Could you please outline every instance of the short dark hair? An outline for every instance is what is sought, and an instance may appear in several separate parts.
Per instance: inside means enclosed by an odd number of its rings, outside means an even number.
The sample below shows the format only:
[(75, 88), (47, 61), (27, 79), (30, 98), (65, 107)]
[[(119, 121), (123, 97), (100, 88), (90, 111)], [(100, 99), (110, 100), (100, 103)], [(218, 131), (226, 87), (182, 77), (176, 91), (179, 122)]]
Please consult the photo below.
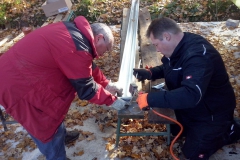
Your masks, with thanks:
[(149, 38), (151, 33), (153, 34), (154, 38), (162, 39), (162, 34), (165, 32), (169, 32), (173, 34), (181, 33), (182, 31), (178, 25), (175, 21), (171, 19), (166, 17), (161, 17), (163, 18), (158, 18), (153, 20), (149, 26), (147, 30), (147, 35), (146, 33), (147, 38)]

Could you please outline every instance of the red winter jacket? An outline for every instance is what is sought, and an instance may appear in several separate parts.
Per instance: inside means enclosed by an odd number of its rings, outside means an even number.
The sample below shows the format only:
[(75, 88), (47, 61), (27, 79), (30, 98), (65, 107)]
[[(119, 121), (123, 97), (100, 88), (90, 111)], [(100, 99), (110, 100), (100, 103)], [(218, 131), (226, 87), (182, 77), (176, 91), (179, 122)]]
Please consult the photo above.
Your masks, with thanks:
[(80, 16), (75, 19), (74, 23), (68, 22), (61, 22), (49, 25), (38, 29), (32, 32), (15, 44), (10, 50), (0, 57), (0, 104), (5, 107), (6, 111), (16, 120), (32, 135), (43, 142), (48, 142), (52, 138), (58, 127), (63, 121), (71, 103), (74, 98), (74, 93), (77, 91), (79, 98), (101, 105), (103, 104), (110, 105), (117, 99), (104, 89), (109, 82), (98, 68), (92, 63), (97, 54), (94, 44), (94, 38), (89, 24), (85, 18)]

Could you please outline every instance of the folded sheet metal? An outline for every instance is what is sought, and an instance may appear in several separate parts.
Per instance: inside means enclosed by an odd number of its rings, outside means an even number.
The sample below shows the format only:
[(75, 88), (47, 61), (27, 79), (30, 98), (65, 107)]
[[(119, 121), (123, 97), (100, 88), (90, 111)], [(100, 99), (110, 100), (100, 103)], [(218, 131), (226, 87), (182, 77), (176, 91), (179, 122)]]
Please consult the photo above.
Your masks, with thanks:
[(123, 89), (123, 96), (121, 97), (128, 97), (132, 96), (129, 91), (129, 89), (130, 83), (134, 82), (133, 69), (134, 67), (135, 69), (135, 59), (137, 47), (137, 35), (138, 25), (139, 5), (139, 1), (141, 0), (132, 0), (130, 13), (129, 18), (128, 26), (125, 43), (122, 59), (121, 68), (120, 67), (119, 81), (118, 79), (119, 84)]

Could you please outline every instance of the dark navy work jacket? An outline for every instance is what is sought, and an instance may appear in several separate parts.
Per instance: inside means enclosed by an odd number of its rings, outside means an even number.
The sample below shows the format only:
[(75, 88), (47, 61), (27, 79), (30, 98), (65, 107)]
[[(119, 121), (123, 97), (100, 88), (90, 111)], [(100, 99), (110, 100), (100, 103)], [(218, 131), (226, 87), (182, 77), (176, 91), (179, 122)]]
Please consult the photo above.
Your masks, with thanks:
[(164, 78), (168, 89), (168, 91), (162, 91), (148, 94), (148, 103), (151, 107), (170, 108), (175, 110), (182, 117), (184, 117), (185, 121), (213, 121), (216, 119), (221, 120), (221, 116), (227, 111), (233, 111), (236, 105), (235, 97), (233, 89), (229, 81), (229, 78), (221, 56), (217, 50), (205, 39), (202, 36), (191, 33), (184, 32), (184, 36), (174, 51), (170, 58), (162, 57), (162, 65), (150, 69), (152, 73), (152, 79)]

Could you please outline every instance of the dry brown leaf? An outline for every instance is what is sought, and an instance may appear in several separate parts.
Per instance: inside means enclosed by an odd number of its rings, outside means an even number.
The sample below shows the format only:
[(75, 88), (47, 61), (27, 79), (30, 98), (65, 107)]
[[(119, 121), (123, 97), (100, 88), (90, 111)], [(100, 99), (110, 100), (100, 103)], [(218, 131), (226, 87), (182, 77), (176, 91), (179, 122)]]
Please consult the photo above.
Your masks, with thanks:
[(133, 153), (130, 155), (132, 158), (139, 159), (141, 158), (140, 154)]
[(82, 149), (81, 151), (77, 152), (78, 153), (74, 152), (74, 156), (81, 156), (85, 153), (84, 152)]
[(81, 135), (80, 135), (78, 139), (80, 141), (87, 139), (84, 137), (86, 136)]
[(94, 135), (89, 135), (91, 136), (88, 136), (87, 140), (90, 141), (96, 139)]
[(150, 144), (154, 142), (154, 139), (149, 139), (146, 143), (146, 144)]
[(133, 147), (132, 145), (128, 145), (126, 146), (121, 147), (124, 149), (122, 150), (125, 150), (127, 152), (131, 152)]
[(115, 145), (110, 143), (107, 143), (106, 146), (106, 150), (110, 151), (114, 149)]
[(102, 124), (98, 124), (100, 130), (102, 133), (104, 129), (104, 125)]
[(132, 150), (132, 153), (136, 153), (136, 154), (140, 152), (140, 151), (137, 146), (134, 146)]
[(121, 158), (125, 157), (126, 156), (126, 152), (122, 151), (119, 151), (118, 153), (118, 157)]
[(149, 152), (146, 147), (142, 147), (140, 150), (145, 153)]
[(94, 134), (94, 133), (87, 131), (82, 131), (81, 133), (86, 136), (88, 136)]

